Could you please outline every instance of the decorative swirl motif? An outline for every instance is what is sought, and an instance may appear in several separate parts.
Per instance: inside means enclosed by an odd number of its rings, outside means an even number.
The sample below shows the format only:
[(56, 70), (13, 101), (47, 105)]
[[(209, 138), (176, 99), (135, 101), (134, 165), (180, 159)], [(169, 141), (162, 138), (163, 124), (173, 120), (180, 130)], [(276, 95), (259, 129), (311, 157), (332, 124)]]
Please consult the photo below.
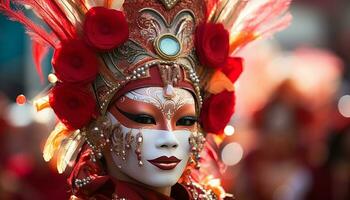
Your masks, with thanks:
[(112, 55), (115, 60), (120, 59), (126, 60), (129, 64), (132, 64), (140, 60), (141, 58), (139, 57), (149, 57), (147, 56), (155, 57), (151, 55), (150, 56), (149, 52), (145, 51), (145, 49), (135, 42), (131, 40), (130, 40), (120, 47), (116, 49), (112, 52)]
[(187, 18), (180, 20), (178, 27), (178, 28), (177, 32), (176, 30), (177, 36), (182, 43), (182, 48), (188, 52), (193, 48), (193, 40), (194, 23), (193, 19)]
[[(109, 74), (113, 74), (113, 77), (107, 77), (118, 86), (108, 86), (107, 93), (104, 87), (105, 81), (99, 81), (95, 88), (98, 93), (98, 100), (101, 108), (106, 106), (120, 86), (117, 84), (128, 82), (127, 78), (132, 77), (132, 72), (141, 66), (151, 63), (156, 64), (156, 63), (171, 62), (158, 55), (154, 47), (154, 41), (161, 36), (165, 34), (170, 34), (176, 37), (182, 46), (180, 54), (171, 61), (178, 64), (189, 74), (185, 74), (182, 78), (193, 85), (196, 91), (197, 100), (201, 105), (200, 89), (196, 82), (198, 78), (192, 80), (190, 74), (195, 74), (199, 69), (198, 62), (193, 52), (194, 44), (194, 31), (197, 24), (204, 18), (202, 6), (196, 6), (193, 4), (200, 4), (200, 0), (180, 0), (173, 9), (167, 10), (159, 2), (159, 0), (129, 0), (124, 2), (124, 11), (128, 19), (133, 19), (129, 23), (131, 30), (129, 39), (125, 44), (110, 52), (102, 55), (106, 68), (102, 75)], [(103, 90), (100, 95), (99, 89)], [(171, 91), (170, 89), (165, 91)]]
[(163, 113), (165, 117), (169, 120), (172, 118), (176, 111), (186, 104), (190, 104), (194, 105), (195, 103), (194, 99), (190, 92), (187, 91), (183, 89), (175, 88), (175, 92), (176, 94), (173, 98), (169, 99), (164, 98), (163, 93), (163, 88), (157, 87), (146, 87), (148, 88), (143, 88), (132, 91), (124, 95), (127, 97), (127, 98), (142, 102), (151, 104), (157, 107)]
[(141, 17), (137, 20), (137, 24), (141, 31), (140, 32), (143, 37), (147, 39), (147, 42), (154, 41), (158, 36), (161, 30), (161, 27), (157, 20), (154, 20), (156, 19), (150, 17), (146, 14), (147, 15), (141, 15)]
[(193, 12), (189, 10), (185, 9), (180, 12), (174, 17), (173, 21), (169, 24), (164, 17), (158, 11), (151, 9), (143, 9), (140, 11), (141, 15), (137, 21), (137, 24), (140, 29), (141, 34), (148, 42), (152, 42), (159, 36), (163, 34), (172, 34), (178, 37), (184, 50), (183, 56), (187, 55), (193, 47), (193, 33), (195, 26), (195, 18)]
[[(140, 29), (141, 36), (145, 38), (147, 42), (152, 42), (159, 36), (166, 33), (169, 33), (177, 36), (183, 48), (183, 51), (180, 57), (185, 58), (189, 56), (193, 48), (193, 33), (195, 25), (195, 18), (193, 12), (187, 9), (183, 10), (176, 15), (170, 25), (158, 11), (151, 9), (142, 9), (140, 12), (140, 16), (137, 20), (137, 25)], [(102, 56), (109, 69), (118, 77), (122, 76), (126, 68), (130, 68), (130, 65), (135, 65), (142, 60), (151, 59), (161, 59), (155, 52), (151, 51), (132, 39), (129, 39), (128, 41), (118, 48)], [(126, 60), (127, 65), (124, 64)]]

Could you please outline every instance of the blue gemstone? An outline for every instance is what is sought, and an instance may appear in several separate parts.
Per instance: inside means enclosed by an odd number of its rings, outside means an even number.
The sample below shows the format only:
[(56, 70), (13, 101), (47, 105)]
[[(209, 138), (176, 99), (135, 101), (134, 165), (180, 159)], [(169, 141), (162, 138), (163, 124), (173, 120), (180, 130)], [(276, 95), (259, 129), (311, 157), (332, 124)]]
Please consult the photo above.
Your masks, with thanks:
[(159, 48), (161, 52), (167, 56), (176, 56), (180, 51), (181, 47), (179, 41), (174, 37), (166, 35), (159, 39)]

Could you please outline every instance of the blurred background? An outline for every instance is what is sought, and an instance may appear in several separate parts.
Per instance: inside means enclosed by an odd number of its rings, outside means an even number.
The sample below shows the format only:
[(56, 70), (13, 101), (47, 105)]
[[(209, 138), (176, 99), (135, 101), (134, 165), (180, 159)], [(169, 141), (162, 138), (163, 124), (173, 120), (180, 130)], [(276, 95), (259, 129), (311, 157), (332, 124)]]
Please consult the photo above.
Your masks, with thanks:
[[(350, 200), (350, 12), (350, 0), (294, 0), (291, 12), (294, 17), (293, 24), (286, 30), (267, 40), (254, 42), (238, 54), (245, 58), (245, 70), (238, 83), (236, 113), (230, 124), (225, 130), (226, 138), (219, 148), (219, 156), (228, 167), (222, 177), (222, 183), (227, 191), (234, 194), (240, 200)], [(46, 86), (48, 82), (41, 81), (35, 70), (32, 58), (31, 43), (21, 25), (10, 21), (0, 14), (0, 190), (0, 199), (67, 199), (66, 175), (58, 175), (53, 164), (44, 163), (41, 152), (46, 138), (53, 128), (55, 121), (53, 113), (49, 110), (36, 113), (30, 105), (19, 106), (16, 102), (16, 97), (20, 94), (25, 94), (28, 99), (34, 99)], [(45, 77), (50, 71), (49, 55), (44, 66)]]

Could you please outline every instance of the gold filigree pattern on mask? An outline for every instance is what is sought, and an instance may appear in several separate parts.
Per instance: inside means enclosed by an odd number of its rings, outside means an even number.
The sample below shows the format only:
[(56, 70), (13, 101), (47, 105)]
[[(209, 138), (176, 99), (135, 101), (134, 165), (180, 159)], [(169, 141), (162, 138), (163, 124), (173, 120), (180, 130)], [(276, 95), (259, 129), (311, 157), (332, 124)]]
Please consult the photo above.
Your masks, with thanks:
[(127, 144), (124, 145), (124, 135), (120, 127), (120, 125), (115, 125), (113, 128), (112, 134), (111, 136), (112, 146), (111, 151), (113, 152), (124, 161), (126, 160), (126, 146)]
[[(124, 136), (120, 123), (113, 125), (112, 133), (110, 137), (111, 137), (111, 147), (110, 151), (125, 162), (129, 153), (129, 152), (132, 148), (132, 144), (135, 143), (135, 148), (134, 152), (136, 155), (138, 160), (138, 164), (141, 168), (143, 165), (143, 163), (141, 159), (141, 149), (143, 141), (143, 136), (141, 131), (139, 131), (135, 137), (132, 133), (132, 130), (134, 129), (130, 129)], [(121, 168), (121, 164), (116, 167)]]
[(132, 91), (126, 94), (125, 96), (130, 99), (154, 105), (155, 106), (163, 113), (166, 118), (166, 119), (171, 120), (175, 112), (183, 106), (187, 104), (195, 105), (195, 102), (193, 97), (190, 92), (187, 91), (183, 89), (175, 88), (174, 87), (174, 92), (176, 95), (169, 99), (165, 98), (163, 94), (163, 88), (157, 87), (150, 87), (146, 88), (143, 88)]

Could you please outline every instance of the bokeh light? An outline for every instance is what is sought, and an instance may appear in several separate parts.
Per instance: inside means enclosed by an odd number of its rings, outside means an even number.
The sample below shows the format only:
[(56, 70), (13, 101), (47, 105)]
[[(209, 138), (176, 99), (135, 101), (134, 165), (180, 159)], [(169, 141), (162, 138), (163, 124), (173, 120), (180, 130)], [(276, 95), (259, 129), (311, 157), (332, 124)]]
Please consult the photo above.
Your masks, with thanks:
[(13, 126), (22, 127), (29, 125), (32, 121), (33, 120), (32, 115), (33, 106), (27, 104), (23, 105), (15, 104), (13, 104), (9, 106), (9, 109), (8, 120)]
[(57, 76), (56, 75), (51, 73), (51, 74), (48, 75), (48, 81), (53, 84), (57, 82), (58, 80)]
[(16, 103), (19, 105), (24, 105), (27, 101), (26, 97), (22, 94), (20, 95), (18, 95), (16, 99)]
[(347, 118), (350, 118), (350, 95), (345, 95), (341, 97), (338, 103), (338, 109), (341, 114), (342, 115)]
[(232, 136), (235, 132), (235, 128), (233, 126), (229, 125), (227, 125), (224, 130), (225, 135), (228, 136)]
[(243, 150), (242, 146), (238, 143), (233, 142), (226, 145), (223, 149), (221, 154), (222, 160), (226, 165), (231, 166), (235, 165), (240, 162), (243, 157)]
[(40, 112), (34, 111), (33, 115), (34, 119), (36, 122), (45, 124), (51, 122), (55, 120), (55, 116), (53, 111), (50, 109), (46, 109), (39, 111)]

